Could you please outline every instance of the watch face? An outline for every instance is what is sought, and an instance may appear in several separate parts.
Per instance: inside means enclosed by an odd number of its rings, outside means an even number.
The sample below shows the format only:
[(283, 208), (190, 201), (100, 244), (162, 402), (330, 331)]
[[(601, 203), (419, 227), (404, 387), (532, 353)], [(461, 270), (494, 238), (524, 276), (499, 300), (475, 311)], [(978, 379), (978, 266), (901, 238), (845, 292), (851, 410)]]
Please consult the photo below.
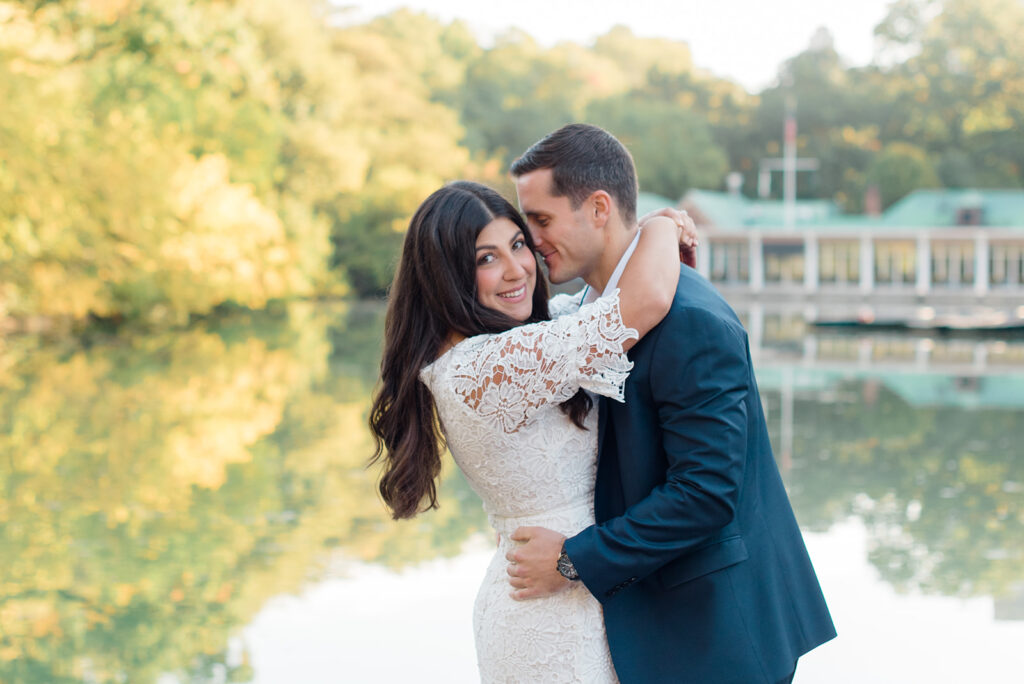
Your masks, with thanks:
[(567, 579), (572, 580), (577, 580), (579, 576), (571, 560), (563, 549), (557, 561), (557, 569), (560, 574)]

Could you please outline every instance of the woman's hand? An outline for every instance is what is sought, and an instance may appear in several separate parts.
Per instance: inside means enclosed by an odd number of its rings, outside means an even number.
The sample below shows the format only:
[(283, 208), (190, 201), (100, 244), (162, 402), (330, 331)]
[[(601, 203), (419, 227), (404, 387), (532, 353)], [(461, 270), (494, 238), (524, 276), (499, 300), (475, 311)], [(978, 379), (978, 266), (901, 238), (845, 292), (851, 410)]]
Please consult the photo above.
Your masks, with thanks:
[(680, 261), (692, 268), (696, 268), (696, 249), (699, 244), (698, 236), (694, 221), (685, 210), (674, 209), (666, 207), (649, 213), (640, 218), (638, 222), (641, 228), (649, 221), (654, 218), (663, 216), (675, 221), (680, 232), (679, 241), (679, 249)]

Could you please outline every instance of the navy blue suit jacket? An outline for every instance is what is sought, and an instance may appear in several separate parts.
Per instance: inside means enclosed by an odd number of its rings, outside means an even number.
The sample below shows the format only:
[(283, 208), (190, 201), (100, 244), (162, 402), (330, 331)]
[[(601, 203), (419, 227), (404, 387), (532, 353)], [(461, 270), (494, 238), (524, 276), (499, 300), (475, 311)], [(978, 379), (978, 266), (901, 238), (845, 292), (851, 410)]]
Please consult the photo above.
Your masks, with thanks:
[(596, 524), (566, 541), (565, 548), (586, 586), (603, 605), (609, 645), (618, 676), (624, 684), (666, 682), (773, 684), (792, 672), (798, 657), (836, 634), (773, 456), (752, 366), (746, 332), (730, 307), (703, 277), (684, 266), (670, 313), (629, 352), (634, 366), (625, 387), (625, 403), (600, 400), (599, 461), (595, 497)]

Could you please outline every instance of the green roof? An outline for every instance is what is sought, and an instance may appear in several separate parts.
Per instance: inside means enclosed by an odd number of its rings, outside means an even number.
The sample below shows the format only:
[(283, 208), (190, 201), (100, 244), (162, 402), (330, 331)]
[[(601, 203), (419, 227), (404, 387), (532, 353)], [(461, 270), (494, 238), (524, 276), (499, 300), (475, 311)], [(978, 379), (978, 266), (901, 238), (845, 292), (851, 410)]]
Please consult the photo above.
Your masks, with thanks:
[[(703, 215), (714, 225), (724, 228), (741, 227), (780, 227), (785, 225), (785, 207), (783, 201), (773, 200), (753, 200), (740, 195), (696, 189), (688, 192), (683, 201), (698, 208)], [(796, 205), (795, 226), (807, 226), (833, 222), (840, 217), (839, 207), (831, 200), (797, 200)]]
[(847, 379), (877, 379), (911, 405), (922, 406), (958, 406), (966, 409), (982, 407), (1024, 409), (1024, 375), (1014, 372), (983, 376), (966, 385), (955, 375), (940, 372), (923, 373), (887, 368), (873, 369), (847, 369), (811, 368), (776, 365), (764, 362), (756, 365), (757, 384), (763, 390), (777, 390), (791, 382), (794, 389), (806, 391), (820, 391), (830, 388)]
[(968, 408), (980, 407), (1017, 408), (1024, 407), (1024, 377), (1004, 374), (981, 377), (965, 386), (959, 378), (949, 375), (938, 375), (924, 376), (894, 373), (882, 381), (912, 405), (952, 405)]
[(997, 227), (1024, 227), (1024, 190), (962, 190), (940, 189), (914, 191), (890, 207), (881, 218), (886, 225), (932, 227), (955, 226), (958, 212), (965, 209), (980, 209), (982, 214), (982, 225)]
[[(797, 200), (795, 227), (835, 228), (956, 227), (959, 211), (966, 209), (980, 209), (982, 226), (1024, 228), (1024, 190), (976, 190), (938, 189), (914, 191), (890, 207), (882, 216), (843, 215), (835, 203), (827, 200)], [(753, 200), (740, 195), (703, 190), (691, 190), (683, 199), (684, 204), (699, 210), (709, 224), (726, 229), (732, 228), (781, 227), (785, 225), (784, 202), (772, 200)]]
[(637, 216), (638, 218), (652, 211), (667, 207), (677, 207), (677, 202), (654, 193), (640, 192), (637, 199)]

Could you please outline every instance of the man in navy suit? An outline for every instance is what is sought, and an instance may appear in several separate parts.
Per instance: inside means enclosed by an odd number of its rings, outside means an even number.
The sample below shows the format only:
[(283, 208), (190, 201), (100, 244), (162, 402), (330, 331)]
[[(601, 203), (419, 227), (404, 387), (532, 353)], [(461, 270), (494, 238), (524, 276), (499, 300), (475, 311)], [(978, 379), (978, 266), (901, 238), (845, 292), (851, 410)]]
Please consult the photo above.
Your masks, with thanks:
[[(746, 332), (732, 310), (713, 287), (692, 269), (683, 267), (673, 305), (664, 320), (628, 352), (634, 366), (625, 387), (625, 404), (599, 400), (599, 455), (595, 497), (596, 524), (569, 538), (543, 528), (521, 528), (511, 537), (523, 543), (507, 556), (514, 597), (526, 599), (548, 595), (580, 580), (603, 605), (609, 647), (619, 679), (624, 683), (689, 682), (704, 684), (791, 682), (798, 657), (835, 636), (834, 627), (773, 457), (752, 366)], [(540, 140), (512, 165), (520, 205), (552, 283), (583, 277), (591, 299), (613, 289), (635, 243), (637, 183), (632, 157), (615, 137), (595, 126), (570, 124)]]

